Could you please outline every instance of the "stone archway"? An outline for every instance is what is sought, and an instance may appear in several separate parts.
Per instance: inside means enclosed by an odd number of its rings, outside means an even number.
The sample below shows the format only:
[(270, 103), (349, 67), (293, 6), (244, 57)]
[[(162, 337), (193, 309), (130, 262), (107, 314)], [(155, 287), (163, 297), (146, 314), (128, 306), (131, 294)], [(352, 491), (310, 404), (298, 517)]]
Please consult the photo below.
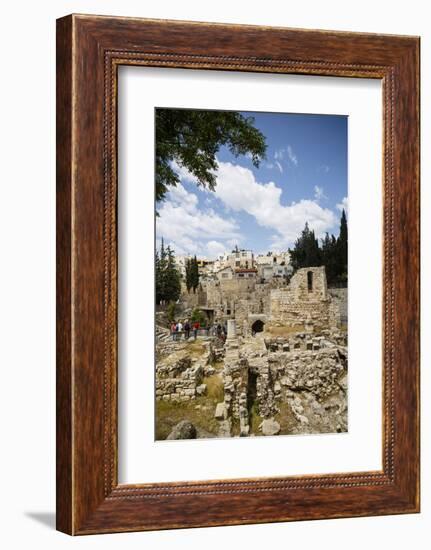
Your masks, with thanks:
[(254, 321), (251, 327), (252, 331), (253, 334), (261, 332), (263, 332), (265, 323), (260, 319), (256, 319), (258, 320)]

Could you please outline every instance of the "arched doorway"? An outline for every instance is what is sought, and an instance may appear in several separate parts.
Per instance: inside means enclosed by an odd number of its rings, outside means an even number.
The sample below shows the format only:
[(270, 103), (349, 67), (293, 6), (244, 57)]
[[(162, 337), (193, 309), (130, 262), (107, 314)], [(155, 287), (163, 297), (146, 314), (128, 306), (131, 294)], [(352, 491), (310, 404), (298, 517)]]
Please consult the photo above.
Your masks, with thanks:
[(258, 333), (263, 331), (264, 327), (264, 323), (262, 320), (258, 319), (253, 323), (251, 327), (252, 331), (252, 334)]

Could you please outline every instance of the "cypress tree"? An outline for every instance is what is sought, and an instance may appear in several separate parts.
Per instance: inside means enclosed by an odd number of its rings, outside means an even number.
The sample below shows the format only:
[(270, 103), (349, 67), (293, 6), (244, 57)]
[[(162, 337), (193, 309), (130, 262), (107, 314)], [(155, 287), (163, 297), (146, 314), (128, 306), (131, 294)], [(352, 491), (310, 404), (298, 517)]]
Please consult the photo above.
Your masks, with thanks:
[(199, 285), (199, 273), (198, 264), (196, 256), (192, 259), (191, 268), (191, 286), (193, 289), (193, 293), (195, 293)]
[(186, 261), (185, 269), (186, 275), (186, 286), (188, 293), (192, 287), (192, 262), (190, 258), (187, 258)]
[(169, 245), (167, 248), (166, 277), (165, 278), (165, 300), (169, 302), (176, 302), (180, 296), (181, 290), (180, 274), (176, 267), (174, 252)]
[(308, 221), (306, 223), (304, 229), (301, 234), (295, 242), (294, 248), (289, 250), (291, 258), (291, 264), (295, 271), (298, 269), (305, 267), (313, 267), (320, 266), (322, 261), (321, 252), (314, 231), (309, 229)]
[(162, 237), (160, 252), (156, 250), (155, 256), (156, 296), (156, 302), (159, 304), (172, 301), (177, 301), (180, 295), (181, 289), (181, 277), (175, 263), (175, 255), (170, 246), (165, 247), (163, 238)]
[(327, 281), (329, 285), (337, 281), (337, 277), (338, 272), (337, 265), (337, 240), (334, 235), (329, 236), (327, 232), (325, 237), (322, 241), (322, 263), (325, 267)]
[(346, 214), (344, 209), (343, 209), (340, 221), (340, 231), (339, 236), (337, 242), (337, 256), (338, 278), (339, 282), (347, 284), (348, 272), (348, 231)]
[(164, 244), (164, 239), (162, 238), (161, 242), (160, 253), (156, 255), (156, 300), (159, 304), (165, 301), (166, 291), (166, 278), (167, 256), (166, 250)]
[(156, 303), (158, 304), (160, 303), (162, 291), (161, 286), (161, 279), (160, 275), (161, 271), (160, 264), (160, 256), (158, 251), (156, 248), (155, 255), (155, 283)]
[(305, 227), (295, 242), (294, 248), (289, 250), (291, 258), (291, 265), (295, 271), (301, 268), (310, 267), (325, 266), (328, 285), (337, 284), (346, 285), (348, 277), (348, 228), (345, 210), (343, 209), (340, 221), (340, 229), (338, 238), (327, 233), (321, 241), (321, 247), (319, 247), (318, 241), (315, 237), (314, 230), (311, 230), (306, 222)]

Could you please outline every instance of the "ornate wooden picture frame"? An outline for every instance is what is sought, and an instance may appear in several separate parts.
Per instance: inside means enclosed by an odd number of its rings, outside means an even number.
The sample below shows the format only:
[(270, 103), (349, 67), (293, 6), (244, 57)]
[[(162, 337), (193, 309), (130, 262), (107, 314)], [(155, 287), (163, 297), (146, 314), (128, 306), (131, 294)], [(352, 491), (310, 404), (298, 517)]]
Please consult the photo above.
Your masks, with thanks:
[[(57, 20), (57, 529), (69, 534), (83, 534), (389, 514), (419, 512), (419, 39), (415, 37), (300, 30), (295, 29), (73, 15)], [(128, 485), (118, 484), (117, 393), (117, 70), (120, 65), (182, 68), (381, 79), (383, 87), (383, 227), (383, 412), (382, 471), (251, 479), (220, 480)]]

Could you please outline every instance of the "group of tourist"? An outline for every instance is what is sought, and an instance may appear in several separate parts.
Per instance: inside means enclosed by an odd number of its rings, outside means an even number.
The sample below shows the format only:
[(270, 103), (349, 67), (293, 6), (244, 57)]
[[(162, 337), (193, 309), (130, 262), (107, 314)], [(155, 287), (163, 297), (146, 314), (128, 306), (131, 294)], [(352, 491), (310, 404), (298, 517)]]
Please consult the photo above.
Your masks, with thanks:
[[(173, 342), (181, 339), (183, 334), (186, 341), (190, 339), (191, 333), (193, 333), (194, 340), (196, 340), (199, 330), (202, 328), (199, 322), (191, 322), (185, 319), (184, 323), (180, 320), (177, 322), (173, 322), (171, 325), (170, 330)], [(205, 328), (207, 336), (217, 336), (220, 340), (225, 341), (227, 336), (227, 324), (222, 325), (219, 323), (210, 327), (209, 323)]]
[(194, 340), (196, 340), (198, 332), (200, 328), (200, 323), (196, 321), (196, 322), (192, 323), (187, 320), (183, 323), (180, 321), (172, 323), (171, 327), (171, 331), (172, 339), (175, 341), (180, 339), (182, 334), (184, 334), (184, 337), (187, 341), (190, 337), (192, 331), (193, 333)]

